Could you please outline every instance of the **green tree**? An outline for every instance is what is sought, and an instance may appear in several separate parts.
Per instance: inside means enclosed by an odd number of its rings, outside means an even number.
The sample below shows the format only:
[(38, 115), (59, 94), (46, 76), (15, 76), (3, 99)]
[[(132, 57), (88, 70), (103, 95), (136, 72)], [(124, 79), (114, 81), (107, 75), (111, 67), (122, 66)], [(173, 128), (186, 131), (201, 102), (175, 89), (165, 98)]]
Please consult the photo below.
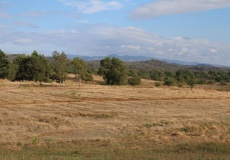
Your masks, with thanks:
[(195, 79), (192, 79), (186, 83), (190, 86), (191, 90), (193, 89), (196, 84), (196, 83)]
[(49, 82), (52, 74), (52, 71), (48, 60), (44, 55), (40, 54), (39, 55), (37, 51), (34, 51), (31, 56), (21, 55), (17, 57), (14, 59), (12, 64), (10, 64), (10, 70), (8, 78), (13, 81), (16, 80), (24, 81), (25, 80), (33, 81), (45, 82)]
[(180, 70), (176, 72), (176, 76), (178, 81), (181, 82), (187, 83), (191, 81), (194, 81), (195, 80), (195, 76), (194, 73), (188, 70)]
[(17, 68), (15, 79), (16, 80), (22, 81), (27, 80), (32, 81), (33, 79), (33, 68), (31, 68), (31, 56), (23, 55), (21, 55), (17, 57), (13, 60), (13, 64), (18, 67), (14, 67)]
[(9, 65), (10, 63), (5, 54), (1, 49), (0, 52), (0, 78), (4, 78), (3, 79), (7, 78), (7, 77), (9, 73)]
[(175, 85), (176, 81), (174, 78), (170, 77), (166, 77), (164, 81), (164, 85), (168, 86), (172, 86)]
[(132, 85), (132, 86), (136, 85), (140, 85), (141, 83), (141, 79), (137, 72), (132, 70), (130, 71), (129, 72), (129, 76), (130, 76), (132, 77), (128, 79), (128, 84)]
[(127, 84), (127, 80), (128, 74), (127, 66), (124, 63), (124, 62), (117, 58), (113, 58), (107, 57), (106, 58), (100, 61), (100, 67), (98, 73), (99, 75), (103, 76), (103, 78), (106, 82), (107, 85), (118, 85)]
[(86, 72), (88, 67), (87, 63), (82, 59), (77, 57), (78, 58), (74, 58), (72, 61), (72, 63), (75, 74), (79, 74), (79, 76), (82, 72)]
[(90, 81), (94, 80), (93, 79), (93, 78), (92, 74), (88, 71), (87, 72), (81, 73), (81, 79), (87, 82)]
[(38, 80), (41, 84), (42, 80), (44, 82), (49, 82), (50, 80), (51, 74), (52, 76), (52, 71), (48, 60), (44, 55), (40, 54), (39, 55), (37, 51), (34, 51), (31, 56), (30, 67), (31, 67), (33, 71), (32, 76), (33, 74), (33, 80), (37, 82)]
[(141, 84), (141, 80), (140, 77), (136, 76), (137, 77), (132, 77), (128, 79), (128, 84), (132, 85), (132, 86), (136, 85), (140, 85)]
[(17, 65), (12, 62), (10, 62), (9, 65), (9, 70), (8, 77), (7, 78), (11, 81), (15, 81), (18, 69), (18, 65)]
[(56, 51), (54, 51), (53, 54), (53, 64), (52, 62), (53, 66), (54, 74), (53, 79), (54, 79), (59, 83), (63, 83), (66, 79), (67, 75), (67, 71), (68, 59), (65, 53), (63, 51), (61, 54)]
[(74, 71), (74, 72), (77, 76), (77, 77), (81, 82), (81, 79), (87, 82), (90, 81), (94, 80), (93, 79), (92, 75), (89, 71), (88, 69), (88, 65), (83, 59), (76, 57), (78, 58), (74, 58), (72, 62), (73, 67)]
[(151, 72), (150, 70), (150, 78), (154, 80), (159, 81), (163, 80), (165, 76), (165, 73), (161, 71), (156, 70), (152, 70)]

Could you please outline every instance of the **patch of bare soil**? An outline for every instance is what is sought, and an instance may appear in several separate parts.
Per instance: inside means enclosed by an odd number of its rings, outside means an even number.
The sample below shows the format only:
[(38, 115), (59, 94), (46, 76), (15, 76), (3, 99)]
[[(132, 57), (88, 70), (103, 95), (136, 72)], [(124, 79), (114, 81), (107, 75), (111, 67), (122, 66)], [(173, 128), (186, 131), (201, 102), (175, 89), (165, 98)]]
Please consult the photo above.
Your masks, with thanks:
[(189, 88), (165, 87), (158, 88), (151, 84), (152, 82), (145, 81), (143, 85), (138, 87), (124, 86), (104, 86), (93, 83), (79, 85), (78, 82), (68, 81), (63, 85), (53, 83), (40, 85), (35, 83), (27, 82), (17, 82), (13, 83), (1, 79), (0, 84), (0, 144), (7, 146), (16, 146), (18, 143), (23, 144), (33, 143), (35, 141), (42, 143), (74, 142), (80, 140), (103, 140), (118, 141), (126, 139), (133, 141), (152, 141), (157, 143), (166, 144), (191, 141), (204, 142), (210, 141), (230, 143), (230, 93), (212, 90), (194, 89), (192, 92)]

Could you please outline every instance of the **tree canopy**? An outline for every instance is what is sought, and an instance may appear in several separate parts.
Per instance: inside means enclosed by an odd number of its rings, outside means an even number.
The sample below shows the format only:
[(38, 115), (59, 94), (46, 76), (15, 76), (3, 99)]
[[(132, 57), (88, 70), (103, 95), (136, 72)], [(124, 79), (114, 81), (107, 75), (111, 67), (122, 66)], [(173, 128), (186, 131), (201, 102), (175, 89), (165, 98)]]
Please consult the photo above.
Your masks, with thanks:
[(0, 52), (0, 78), (5, 78), (3, 79), (7, 78), (7, 77), (9, 73), (9, 63), (10, 63), (8, 59), (7, 59), (5, 54), (1, 49)]
[(83, 80), (87, 82), (88, 81), (92, 81), (93, 79), (92, 75), (91, 74), (88, 69), (88, 64), (82, 59), (77, 57), (73, 59), (72, 62), (73, 67), (75, 75), (76, 73), (78, 77), (78, 78)]
[(53, 80), (54, 79), (56, 79), (57, 82), (62, 83), (66, 80), (67, 74), (67, 70), (68, 60), (67, 56), (64, 52), (60, 53), (59, 53), (56, 51), (54, 51), (53, 54), (53, 61), (52, 65), (54, 72)]
[(127, 67), (124, 63), (124, 62), (117, 58), (113, 58), (107, 57), (106, 58), (100, 61), (100, 67), (98, 73), (99, 75), (103, 76), (103, 78), (105, 81), (107, 85), (120, 85), (127, 84), (128, 72)]

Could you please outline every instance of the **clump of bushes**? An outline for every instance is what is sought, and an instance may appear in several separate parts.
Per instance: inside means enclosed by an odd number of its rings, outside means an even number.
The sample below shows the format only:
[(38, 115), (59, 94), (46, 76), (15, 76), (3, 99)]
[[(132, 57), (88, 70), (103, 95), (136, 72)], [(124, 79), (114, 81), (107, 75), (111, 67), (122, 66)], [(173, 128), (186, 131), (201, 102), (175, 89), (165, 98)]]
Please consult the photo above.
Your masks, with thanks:
[(128, 84), (133, 86), (136, 85), (140, 85), (141, 84), (141, 80), (140, 77), (136, 77), (138, 76), (130, 78), (128, 80)]

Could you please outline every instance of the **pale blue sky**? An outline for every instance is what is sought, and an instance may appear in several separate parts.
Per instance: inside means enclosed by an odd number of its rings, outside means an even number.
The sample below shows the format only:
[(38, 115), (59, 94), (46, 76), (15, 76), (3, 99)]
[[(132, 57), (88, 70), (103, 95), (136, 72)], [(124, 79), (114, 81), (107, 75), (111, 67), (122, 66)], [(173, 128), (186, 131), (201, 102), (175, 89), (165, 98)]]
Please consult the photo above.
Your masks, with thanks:
[(51, 55), (54, 50), (63, 51), (67, 54), (80, 55), (107, 55), (111, 54), (128, 55), (141, 55), (154, 58), (164, 58), (185, 61), (194, 61), (204, 63), (226, 65), (230, 66), (230, 0), (192, 0), (194, 1), (183, 0), (83, 0), (0, 0), (0, 49), (7, 53), (32, 53), (34, 49), (41, 53), (47, 55)]

